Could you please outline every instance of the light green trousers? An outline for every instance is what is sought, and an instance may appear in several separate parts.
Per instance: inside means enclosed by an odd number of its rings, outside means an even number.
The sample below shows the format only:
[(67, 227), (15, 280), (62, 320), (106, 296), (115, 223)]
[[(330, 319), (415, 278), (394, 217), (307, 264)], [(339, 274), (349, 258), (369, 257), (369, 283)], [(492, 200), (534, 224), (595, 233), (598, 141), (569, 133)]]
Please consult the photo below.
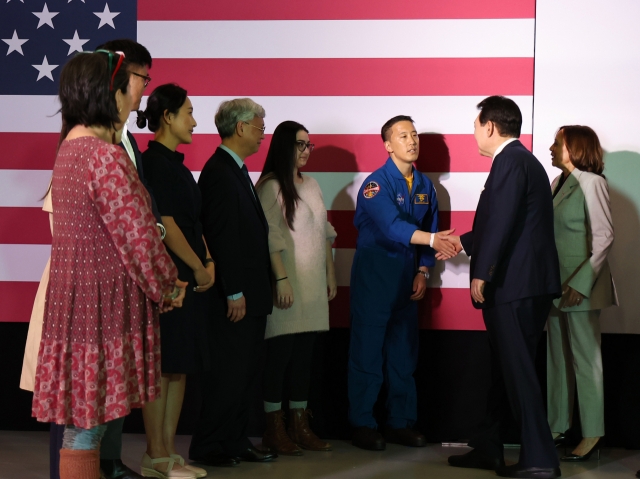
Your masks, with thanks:
[(601, 353), (600, 310), (565, 313), (553, 306), (548, 319), (547, 380), (548, 416), (551, 432), (562, 433), (568, 430), (571, 425), (576, 389), (578, 395), (580, 419), (583, 437), (599, 437), (604, 435), (604, 416), (603, 373)]

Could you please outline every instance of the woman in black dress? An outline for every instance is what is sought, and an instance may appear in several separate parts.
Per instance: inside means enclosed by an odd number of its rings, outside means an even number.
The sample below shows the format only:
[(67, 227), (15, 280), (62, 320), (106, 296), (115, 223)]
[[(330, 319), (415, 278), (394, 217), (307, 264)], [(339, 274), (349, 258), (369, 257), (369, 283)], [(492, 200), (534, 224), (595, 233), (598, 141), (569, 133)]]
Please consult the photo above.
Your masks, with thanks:
[(174, 438), (185, 392), (186, 374), (199, 371), (208, 361), (205, 326), (208, 295), (202, 294), (214, 284), (214, 265), (204, 240), (200, 220), (201, 200), (200, 191), (190, 170), (183, 164), (184, 155), (176, 150), (177, 145), (191, 143), (193, 130), (197, 124), (193, 116), (193, 108), (185, 90), (174, 84), (164, 84), (155, 89), (149, 97), (144, 115), (151, 131), (155, 132), (155, 140), (150, 142), (142, 157), (145, 175), (154, 194), (166, 231), (164, 242), (178, 269), (178, 276), (189, 284), (182, 308), (163, 314), (160, 321), (161, 333), (162, 385), (161, 399), (146, 405), (143, 411), (147, 440), (147, 450), (143, 460), (143, 473), (162, 461), (167, 463), (165, 477), (206, 477), (206, 470), (184, 464), (184, 459), (175, 451)]

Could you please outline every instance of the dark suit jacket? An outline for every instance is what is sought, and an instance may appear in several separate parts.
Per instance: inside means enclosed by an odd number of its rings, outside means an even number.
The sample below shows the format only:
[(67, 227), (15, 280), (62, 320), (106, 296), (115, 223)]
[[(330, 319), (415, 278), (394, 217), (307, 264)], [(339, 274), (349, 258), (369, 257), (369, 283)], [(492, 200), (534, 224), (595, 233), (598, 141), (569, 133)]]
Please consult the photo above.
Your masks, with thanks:
[(272, 312), (273, 299), (268, 241), (268, 224), (261, 205), (254, 194), (251, 186), (233, 158), (224, 149), (218, 148), (204, 166), (198, 182), (202, 195), (202, 214), (201, 218), (205, 239), (216, 265), (216, 279), (214, 295), (226, 301), (227, 296), (241, 292), (246, 297), (247, 316), (266, 316)]
[[(127, 135), (132, 146), (133, 151), (136, 158), (136, 166), (138, 173), (140, 179), (143, 184), (147, 190), (151, 198), (152, 207), (152, 211), (156, 219), (156, 222), (162, 224), (161, 216), (158, 208), (151, 188), (146, 180), (144, 174), (142, 157), (136, 141), (131, 132), (127, 130)], [(126, 150), (122, 142), (120, 145), (126, 152)]]
[(550, 294), (557, 298), (561, 292), (558, 257), (554, 237), (554, 225), (553, 206), (548, 176), (539, 161), (517, 140), (506, 146), (493, 162), (485, 187), (480, 197), (474, 220), (472, 231), (461, 236), (461, 241), (466, 253), (471, 256), (470, 279), (481, 279), (487, 282), (484, 292), (485, 304), (474, 303), (475, 308), (484, 308), (525, 298)]

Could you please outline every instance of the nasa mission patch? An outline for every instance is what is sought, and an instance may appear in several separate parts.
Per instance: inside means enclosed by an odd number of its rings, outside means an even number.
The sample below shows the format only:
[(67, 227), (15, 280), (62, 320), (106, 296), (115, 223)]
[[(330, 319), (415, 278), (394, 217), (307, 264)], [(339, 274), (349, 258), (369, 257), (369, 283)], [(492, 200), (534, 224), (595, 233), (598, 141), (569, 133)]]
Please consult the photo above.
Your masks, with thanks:
[(378, 183), (374, 181), (370, 181), (370, 182), (366, 184), (363, 190), (363, 195), (366, 199), (370, 199), (374, 197), (379, 193), (380, 189), (380, 187)]

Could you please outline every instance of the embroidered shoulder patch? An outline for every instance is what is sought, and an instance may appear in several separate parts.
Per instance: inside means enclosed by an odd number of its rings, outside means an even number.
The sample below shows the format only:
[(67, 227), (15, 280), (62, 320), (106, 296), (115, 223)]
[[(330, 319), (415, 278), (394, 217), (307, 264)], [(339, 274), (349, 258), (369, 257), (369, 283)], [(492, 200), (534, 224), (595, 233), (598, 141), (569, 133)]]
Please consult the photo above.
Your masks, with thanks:
[(421, 205), (426, 205), (430, 204), (429, 194), (416, 194), (414, 198), (414, 204)]
[(378, 183), (374, 181), (370, 181), (370, 182), (366, 184), (363, 190), (363, 195), (366, 199), (370, 199), (374, 197), (379, 193), (380, 189), (380, 187)]

